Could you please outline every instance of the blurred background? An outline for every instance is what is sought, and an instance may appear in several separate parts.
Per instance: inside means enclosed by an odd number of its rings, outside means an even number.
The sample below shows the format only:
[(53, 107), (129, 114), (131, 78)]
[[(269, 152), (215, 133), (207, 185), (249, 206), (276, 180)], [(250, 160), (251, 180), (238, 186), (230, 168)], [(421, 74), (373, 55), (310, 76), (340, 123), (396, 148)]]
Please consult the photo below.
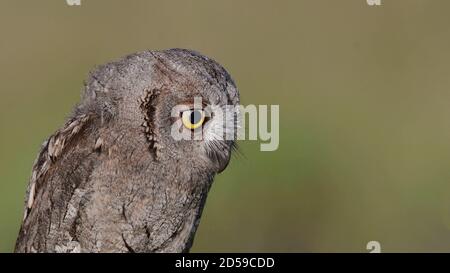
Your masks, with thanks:
[(30, 1), (22, 0), (0, 0), (0, 252), (12, 252), (21, 221), (24, 196), (33, 163), (41, 143), (62, 124), (80, 97), (84, 79), (93, 67), (137, 51), (178, 47), (194, 49), (217, 60), (230, 72), (239, 87), (243, 104), (280, 104), (280, 146), (276, 152), (260, 152), (258, 141), (240, 141), (242, 156), (236, 156), (227, 170), (217, 178), (212, 188), (192, 252), (366, 252), (367, 241), (379, 241), (384, 252), (450, 252), (450, 15), (450, 0), (382, 0), (382, 6), (368, 6), (366, 0), (242, 1), (237, 0), (207, 1), (82, 0), (79, 7), (68, 6), (65, 0)]

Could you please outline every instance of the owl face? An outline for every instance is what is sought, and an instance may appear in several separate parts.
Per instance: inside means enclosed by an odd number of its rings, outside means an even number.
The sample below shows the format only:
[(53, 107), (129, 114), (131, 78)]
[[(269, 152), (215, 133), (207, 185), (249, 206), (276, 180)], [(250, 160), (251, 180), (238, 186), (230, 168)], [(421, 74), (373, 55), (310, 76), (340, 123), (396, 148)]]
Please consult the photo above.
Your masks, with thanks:
[(153, 74), (157, 75), (159, 87), (149, 91), (151, 100), (145, 107), (149, 114), (148, 118), (152, 124), (153, 130), (150, 137), (154, 143), (156, 152), (168, 157), (183, 161), (194, 169), (201, 168), (216, 173), (223, 171), (229, 162), (231, 153), (235, 145), (239, 120), (239, 114), (236, 110), (239, 101), (238, 92), (228, 73), (217, 63), (201, 55), (187, 51), (182, 51), (158, 53), (157, 63), (153, 65)]
[(234, 105), (230, 104), (226, 97), (226, 90), (216, 90), (196, 88), (193, 90), (166, 90), (160, 94), (158, 107), (155, 110), (155, 140), (158, 142), (157, 149), (161, 149), (161, 153), (165, 153), (171, 157), (184, 161), (189, 164), (194, 168), (202, 167), (216, 173), (223, 171), (228, 164), (231, 153), (235, 145), (239, 115)]
[(92, 72), (86, 87), (84, 99), (77, 109), (78, 113), (93, 113), (100, 118), (98, 127), (107, 130), (126, 130), (140, 133), (131, 135), (137, 138), (131, 142), (146, 146), (157, 160), (171, 162), (181, 162), (185, 168), (211, 173), (221, 172), (228, 164), (232, 150), (235, 144), (239, 114), (234, 109), (239, 103), (239, 95), (233, 80), (223, 67), (213, 60), (193, 51), (181, 49), (171, 49), (162, 51), (147, 51), (130, 55), (118, 61), (107, 64)]

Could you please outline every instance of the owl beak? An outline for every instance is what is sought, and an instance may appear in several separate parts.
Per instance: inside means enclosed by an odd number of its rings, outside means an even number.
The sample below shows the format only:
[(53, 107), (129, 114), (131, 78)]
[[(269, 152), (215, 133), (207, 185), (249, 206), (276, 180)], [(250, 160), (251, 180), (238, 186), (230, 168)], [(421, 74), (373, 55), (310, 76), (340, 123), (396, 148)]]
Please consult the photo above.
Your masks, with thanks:
[(230, 156), (229, 155), (227, 159), (220, 162), (219, 161), (218, 168), (218, 172), (216, 173), (220, 173), (224, 171), (228, 165), (230, 160)]
[(219, 151), (216, 151), (214, 154), (213, 160), (216, 166), (217, 172), (218, 173), (220, 173), (224, 171), (228, 165), (230, 160), (231, 155), (231, 151), (229, 150), (223, 150)]

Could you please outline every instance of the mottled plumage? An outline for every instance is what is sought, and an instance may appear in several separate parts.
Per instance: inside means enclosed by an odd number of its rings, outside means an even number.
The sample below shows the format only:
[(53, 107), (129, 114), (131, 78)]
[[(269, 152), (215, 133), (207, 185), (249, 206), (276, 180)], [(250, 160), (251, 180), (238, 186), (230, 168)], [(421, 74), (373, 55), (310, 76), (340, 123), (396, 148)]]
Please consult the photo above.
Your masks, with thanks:
[(221, 126), (219, 116), (212, 116), (208, 122), (215, 125), (203, 129), (210, 137), (200, 140), (175, 140), (171, 135), (171, 127), (174, 121), (171, 111), (175, 105), (192, 104), (194, 97), (201, 97), (205, 103), (220, 107), (239, 104), (239, 95), (234, 83), (226, 71), (214, 61), (195, 52), (181, 49), (172, 49), (163, 51), (148, 51), (135, 54), (102, 66), (92, 72), (85, 86), (84, 96), (65, 125), (49, 138), (43, 145), (33, 168), (26, 199), (24, 219), (16, 245), (16, 252), (184, 252), (190, 249), (208, 191), (215, 175), (227, 166), (235, 140), (221, 140), (213, 137), (218, 132), (207, 132)]

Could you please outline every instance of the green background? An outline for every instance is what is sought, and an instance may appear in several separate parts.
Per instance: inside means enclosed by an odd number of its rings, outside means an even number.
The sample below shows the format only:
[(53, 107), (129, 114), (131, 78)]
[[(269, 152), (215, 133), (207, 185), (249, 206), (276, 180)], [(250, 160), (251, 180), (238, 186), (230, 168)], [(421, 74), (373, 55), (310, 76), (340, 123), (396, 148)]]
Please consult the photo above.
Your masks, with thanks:
[(214, 1), (152, 1), (82, 0), (81, 7), (68, 7), (64, 0), (33, 1), (0, 0), (0, 252), (12, 251), (22, 216), (24, 193), (34, 159), (43, 140), (61, 126), (80, 96), (83, 81), (92, 67), (137, 51), (177, 47), (194, 49), (215, 59), (227, 68), (239, 87), (243, 104), (280, 104), (280, 146), (276, 152), (259, 152), (259, 141), (240, 142), (242, 156), (235, 156), (229, 168), (217, 178), (212, 188), (192, 252), (344, 252), (366, 252), (367, 241), (377, 240), (385, 252), (450, 251), (450, 0), (383, 0), (380, 7), (368, 7), (365, 0), (251, 1), (230, 0)]

